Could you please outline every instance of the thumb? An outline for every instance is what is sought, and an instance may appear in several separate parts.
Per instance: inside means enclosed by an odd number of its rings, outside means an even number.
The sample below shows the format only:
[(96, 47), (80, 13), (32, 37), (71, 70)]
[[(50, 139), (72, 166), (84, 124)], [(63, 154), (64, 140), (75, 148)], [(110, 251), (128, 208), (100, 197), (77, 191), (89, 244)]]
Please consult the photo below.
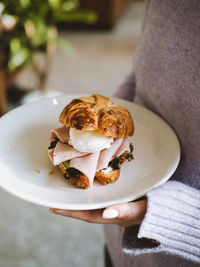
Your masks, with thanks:
[(138, 201), (136, 202), (124, 203), (110, 206), (106, 208), (103, 212), (102, 217), (105, 219), (115, 219), (113, 218), (121, 219), (127, 221), (140, 221), (143, 219), (146, 212), (147, 202), (146, 198), (145, 200)]

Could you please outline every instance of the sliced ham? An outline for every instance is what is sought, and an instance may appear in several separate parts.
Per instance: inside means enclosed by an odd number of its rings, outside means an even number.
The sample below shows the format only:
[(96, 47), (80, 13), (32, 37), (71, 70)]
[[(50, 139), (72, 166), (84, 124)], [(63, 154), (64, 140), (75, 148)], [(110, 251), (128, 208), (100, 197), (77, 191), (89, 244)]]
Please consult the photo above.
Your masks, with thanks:
[(73, 148), (71, 145), (62, 143), (59, 141), (56, 145), (56, 147), (55, 148), (48, 151), (49, 156), (51, 160), (54, 165), (59, 165), (61, 162), (73, 159), (73, 158), (85, 156), (86, 155), (90, 153), (88, 153), (80, 152)]
[(114, 155), (114, 157), (118, 157), (124, 153), (125, 152), (129, 152), (130, 150), (130, 146), (129, 148), (130, 144), (130, 143), (127, 139), (126, 137), (124, 140), (123, 138), (123, 141), (121, 145), (118, 149)]
[(90, 187), (92, 187), (93, 182), (97, 167), (99, 156), (100, 152), (97, 152), (93, 153), (86, 155), (82, 157), (74, 158), (71, 160), (70, 161), (70, 167), (78, 170), (88, 177)]
[(113, 144), (112, 144), (110, 148), (102, 150), (100, 153), (99, 159), (97, 167), (97, 171), (101, 170), (102, 169), (107, 168), (109, 163), (114, 157), (115, 154), (120, 147), (123, 141), (123, 138), (118, 138), (120, 139), (116, 139)]
[(54, 138), (58, 138), (62, 143), (68, 143), (69, 137), (69, 128), (63, 127), (59, 127), (61, 128), (58, 128), (51, 130), (50, 135), (50, 142), (54, 141), (56, 139)]
[(48, 151), (48, 155), (52, 163), (53, 163), (53, 158), (54, 148), (49, 150)]
[(54, 148), (48, 150), (48, 154), (50, 159), (54, 165), (58, 165), (64, 161), (70, 160), (70, 167), (78, 170), (84, 174), (88, 178), (89, 186), (92, 187), (93, 182), (96, 172), (103, 169), (107, 168), (109, 163), (114, 157), (118, 157), (126, 151), (129, 151), (129, 143), (127, 139), (120, 138), (115, 140), (112, 144), (110, 148), (103, 150), (99, 152), (91, 153), (80, 152), (75, 149), (70, 145), (68, 144), (69, 138), (69, 128), (61, 127), (51, 131), (50, 136), (50, 142), (51, 142), (58, 138), (59, 140)]

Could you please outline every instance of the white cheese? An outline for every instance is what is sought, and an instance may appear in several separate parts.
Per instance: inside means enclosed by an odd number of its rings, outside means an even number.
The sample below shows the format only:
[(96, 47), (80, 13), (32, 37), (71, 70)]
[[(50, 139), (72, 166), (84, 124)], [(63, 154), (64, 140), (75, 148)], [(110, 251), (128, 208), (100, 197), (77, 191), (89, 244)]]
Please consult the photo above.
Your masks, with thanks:
[(113, 169), (112, 167), (107, 167), (109, 168), (103, 169), (100, 171), (104, 173), (108, 173), (114, 170)]

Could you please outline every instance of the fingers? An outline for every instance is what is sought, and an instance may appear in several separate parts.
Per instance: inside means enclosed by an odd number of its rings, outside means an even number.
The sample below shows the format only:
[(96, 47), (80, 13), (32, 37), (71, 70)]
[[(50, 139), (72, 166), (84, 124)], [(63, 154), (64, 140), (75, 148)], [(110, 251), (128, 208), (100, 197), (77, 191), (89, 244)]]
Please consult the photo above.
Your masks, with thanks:
[(50, 208), (49, 211), (59, 215), (76, 219), (84, 221), (89, 223), (106, 224), (117, 224), (118, 220), (114, 219), (115, 220), (110, 219), (108, 220), (103, 218), (102, 213), (103, 215), (103, 209), (91, 210), (63, 210)]
[(119, 204), (110, 206), (105, 209), (102, 216), (106, 219), (116, 219), (118, 220), (118, 224), (122, 226), (127, 227), (134, 224), (140, 224), (144, 217), (146, 212), (147, 202), (146, 198), (145, 200), (140, 201), (127, 203)]
[(103, 210), (104, 209), (88, 210), (71, 210), (49, 209), (49, 211), (63, 216), (70, 217), (76, 219), (85, 221), (91, 223), (112, 224), (116, 224), (124, 227), (128, 227), (135, 224), (140, 224), (145, 215), (146, 211), (147, 204), (147, 200), (141, 200), (141, 201), (119, 204), (110, 206)]
[(102, 215), (103, 211), (102, 209), (92, 210), (66, 210), (56, 209), (50, 208), (49, 211), (63, 216), (70, 217), (75, 219), (82, 220), (87, 222), (102, 223)]

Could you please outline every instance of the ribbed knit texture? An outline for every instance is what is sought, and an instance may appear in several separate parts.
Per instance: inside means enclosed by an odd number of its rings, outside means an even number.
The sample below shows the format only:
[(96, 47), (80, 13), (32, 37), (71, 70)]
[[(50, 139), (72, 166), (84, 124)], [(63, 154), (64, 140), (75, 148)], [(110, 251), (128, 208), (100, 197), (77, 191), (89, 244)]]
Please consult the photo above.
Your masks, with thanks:
[[(151, 191), (147, 194), (148, 198), (148, 209), (145, 217), (139, 229), (136, 239), (133, 238), (132, 234), (135, 229), (128, 228), (124, 230), (123, 241), (123, 250), (128, 253), (137, 255), (143, 253), (164, 251), (166, 252), (180, 255), (186, 258), (200, 263), (200, 196), (199, 191), (178, 182), (169, 182), (161, 187)], [(146, 243), (146, 239), (142, 242), (142, 238), (153, 239), (160, 243), (154, 248), (150, 248)], [(135, 241), (139, 238), (140, 239), (140, 245)], [(151, 243), (155, 245), (155, 241)], [(143, 245), (142, 249), (141, 242)]]
[[(133, 63), (133, 71), (119, 89), (116, 96), (135, 102), (146, 107), (161, 116), (175, 131), (180, 141), (181, 147), (181, 161), (170, 182), (148, 193), (148, 205), (146, 215), (141, 226), (133, 226), (125, 230), (124, 235), (120, 227), (106, 226), (105, 231), (109, 250), (115, 266), (163, 266), (182, 266), (196, 266), (195, 262), (200, 263), (200, 191), (200, 136), (200, 0), (148, 0), (145, 21), (141, 38), (134, 54)], [(177, 265), (177, 256), (172, 261), (173, 255), (180, 255), (179, 265)], [(116, 242), (114, 249), (112, 239)], [(189, 264), (185, 259), (191, 260)]]

